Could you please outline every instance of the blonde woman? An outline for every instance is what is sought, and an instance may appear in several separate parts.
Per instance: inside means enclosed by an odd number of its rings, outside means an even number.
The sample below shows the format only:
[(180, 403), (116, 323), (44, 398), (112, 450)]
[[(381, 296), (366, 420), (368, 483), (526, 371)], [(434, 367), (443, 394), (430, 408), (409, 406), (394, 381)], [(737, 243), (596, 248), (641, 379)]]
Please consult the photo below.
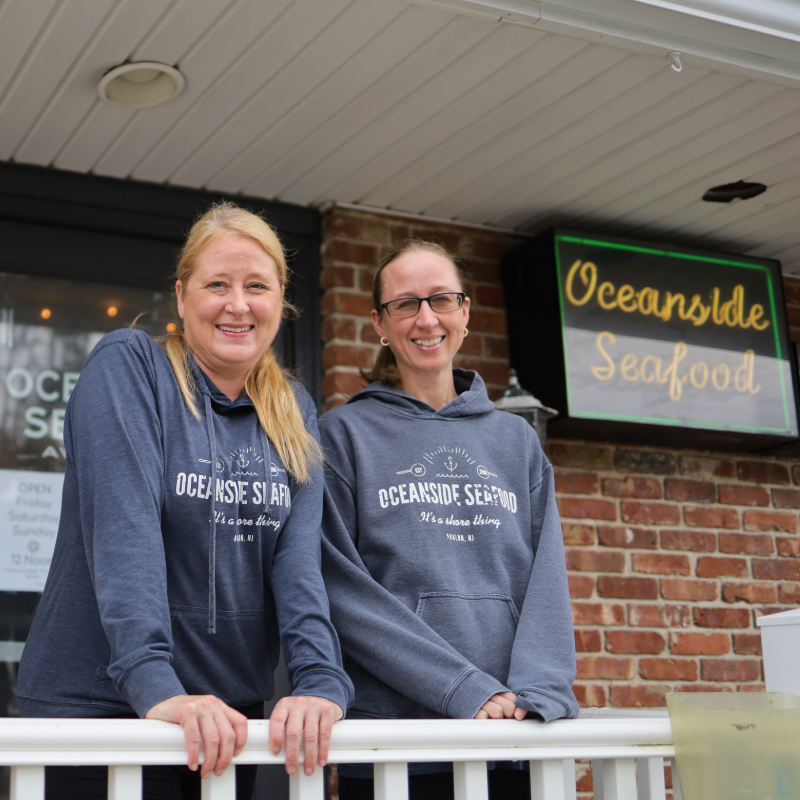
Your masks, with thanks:
[[(288, 306), (284, 296), (288, 270), (278, 236), (261, 218), (227, 203), (213, 207), (192, 227), (178, 264), (175, 288), (181, 327), (160, 346), (138, 330), (120, 330), (106, 336), (91, 353), (69, 403), (65, 423), (66, 469), (61, 519), (52, 567), (20, 668), (18, 691), (22, 715), (44, 717), (136, 717), (165, 720), (184, 726), (188, 752), (187, 767), (145, 769), (145, 798), (200, 798), (200, 777), (221, 773), (247, 742), (247, 718), (263, 717), (263, 701), (273, 694), (273, 674), (282, 644), (294, 695), (279, 701), (271, 717), (270, 746), (277, 753), (285, 737), (288, 773), (296, 772), (301, 745), (307, 774), (326, 761), (331, 728), (350, 702), (353, 687), (344, 672), (320, 573), (319, 531), (323, 490), (315, 408), (308, 394), (278, 366), (271, 346)], [(50, 768), (47, 777), (48, 799), (106, 797), (104, 769)], [(256, 767), (237, 767), (238, 799), (252, 797)]]

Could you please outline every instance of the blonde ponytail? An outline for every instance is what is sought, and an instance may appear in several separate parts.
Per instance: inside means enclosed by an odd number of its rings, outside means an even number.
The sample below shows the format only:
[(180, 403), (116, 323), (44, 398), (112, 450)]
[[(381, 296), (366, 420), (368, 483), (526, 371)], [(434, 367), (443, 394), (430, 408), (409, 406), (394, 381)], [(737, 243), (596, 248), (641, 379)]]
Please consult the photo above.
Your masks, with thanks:
[(181, 393), (192, 415), (199, 421), (200, 417), (195, 398), (195, 385), (194, 376), (189, 361), (189, 350), (185, 342), (182, 331), (178, 331), (165, 337), (161, 342), (175, 374)]
[[(315, 439), (307, 432), (304, 419), (289, 381), (291, 375), (278, 364), (274, 353), (270, 348), (247, 375), (244, 388), (254, 405), (260, 422), (270, 440), (275, 447), (288, 471), (301, 483), (307, 481), (312, 467), (321, 464), (321, 451)], [(302, 437), (296, 434), (302, 430)]]
[[(292, 385), (294, 381), (290, 373), (279, 365), (273, 351), (270, 347), (245, 376), (244, 388), (254, 405), (260, 423), (287, 470), (301, 484), (309, 480), (312, 470), (322, 462), (320, 446), (308, 431)], [(286, 286), (288, 275), (284, 252), (276, 233), (262, 218), (228, 202), (213, 205), (193, 226), (189, 233), (176, 269), (175, 279), (185, 284), (195, 269), (198, 255), (209, 244), (231, 234), (239, 234), (255, 240), (276, 263), (281, 286)], [(200, 420), (197, 404), (195, 380), (190, 360), (190, 351), (182, 330), (178, 328), (175, 332), (164, 337), (161, 342), (175, 374), (182, 396), (193, 416)], [(283, 316), (295, 308), (284, 301)]]

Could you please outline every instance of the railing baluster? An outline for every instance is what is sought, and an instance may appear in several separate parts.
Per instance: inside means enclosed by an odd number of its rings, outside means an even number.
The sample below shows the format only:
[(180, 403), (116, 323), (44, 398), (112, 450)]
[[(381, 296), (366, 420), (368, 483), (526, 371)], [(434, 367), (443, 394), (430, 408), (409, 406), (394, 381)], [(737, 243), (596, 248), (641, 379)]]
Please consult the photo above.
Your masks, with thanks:
[(44, 800), (45, 792), (45, 777), (44, 766), (28, 766), (24, 767), (12, 767), (11, 772), (10, 800)]
[(530, 761), (530, 768), (531, 796), (532, 800), (565, 800), (565, 780), (563, 762), (559, 760), (544, 760), (542, 761)]
[(142, 768), (138, 766), (111, 766), (108, 771), (108, 800), (142, 800)]
[(591, 770), (593, 793), (594, 800), (605, 800), (604, 794), (603, 773), (603, 760), (597, 759), (591, 759)]
[(636, 759), (638, 791), (639, 800), (665, 800), (666, 796), (664, 768), (664, 761), (662, 757), (655, 757), (651, 758), (640, 758)]
[(682, 793), (675, 758), (671, 758), (670, 762), (671, 764), (672, 788), (674, 800), (682, 800)]
[(602, 786), (602, 794), (603, 800), (636, 800), (637, 794), (635, 760), (631, 758), (620, 758), (618, 759), (605, 759), (600, 762), (601, 768), (596, 774), (595, 769), (596, 761), (592, 761), (592, 776), (595, 795), (597, 791), (598, 781)]
[(407, 763), (374, 763), (374, 794), (375, 800), (408, 800), (409, 793)]
[(576, 763), (574, 758), (568, 758), (562, 760), (565, 792), (565, 800), (577, 800), (576, 771)]
[(487, 765), (485, 761), (476, 762), (457, 762), (453, 763), (454, 793), (455, 800), (488, 800), (488, 782)]
[(201, 780), (201, 800), (235, 800), (236, 790), (235, 768), (230, 766), (218, 777), (212, 773), (208, 778)]
[(323, 800), (325, 791), (324, 780), (324, 769), (317, 767), (311, 776), (305, 775), (301, 764), (297, 773), (289, 776), (290, 800)]

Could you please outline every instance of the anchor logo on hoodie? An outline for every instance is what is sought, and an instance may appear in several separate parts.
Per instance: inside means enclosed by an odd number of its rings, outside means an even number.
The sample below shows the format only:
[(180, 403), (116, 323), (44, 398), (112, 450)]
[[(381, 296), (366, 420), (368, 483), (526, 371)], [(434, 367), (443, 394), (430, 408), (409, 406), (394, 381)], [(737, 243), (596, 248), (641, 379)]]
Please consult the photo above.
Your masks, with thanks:
[(241, 449), (235, 450), (229, 454), (232, 464), (231, 477), (246, 476), (256, 477), (258, 473), (248, 469), (253, 459), (256, 464), (263, 462), (263, 456), (255, 454), (254, 448), (249, 447)]

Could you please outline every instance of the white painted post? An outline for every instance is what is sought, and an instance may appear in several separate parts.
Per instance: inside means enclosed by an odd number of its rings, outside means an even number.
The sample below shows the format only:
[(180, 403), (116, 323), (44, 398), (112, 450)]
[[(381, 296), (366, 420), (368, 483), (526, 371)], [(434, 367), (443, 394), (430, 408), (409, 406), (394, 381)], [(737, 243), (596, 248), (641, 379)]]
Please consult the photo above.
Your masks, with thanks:
[(531, 760), (530, 766), (531, 800), (565, 800), (565, 778), (563, 762), (559, 760), (545, 760), (537, 761)]
[(562, 761), (564, 781), (565, 800), (577, 800), (576, 773), (576, 763), (574, 758), (567, 758)]
[(408, 800), (409, 794), (407, 763), (374, 763), (374, 794), (375, 800)]
[(24, 767), (12, 767), (11, 772), (10, 800), (44, 800), (45, 792), (45, 775), (44, 766), (28, 766)]
[(639, 800), (666, 800), (664, 765), (663, 757), (654, 757), (652, 758), (640, 758), (636, 759), (637, 771), (637, 780), (639, 792)]
[(591, 759), (591, 771), (593, 791), (593, 796), (594, 800), (605, 800), (604, 792), (603, 773), (603, 760), (599, 759)]
[(766, 688), (767, 692), (784, 692), (800, 696), (800, 672), (796, 668), (800, 655), (800, 608), (759, 618), (757, 624), (761, 629), (761, 634)]
[(682, 795), (676, 762), (676, 758), (671, 758), (671, 765), (672, 787), (674, 800), (682, 800)]
[[(307, 776), (303, 771), (303, 767), (301, 762), (298, 773), (289, 776), (290, 796), (290, 800), (323, 800), (324, 796), (324, 769), (317, 767), (311, 776)], [(235, 797), (231, 794), (231, 800)]]
[(142, 800), (142, 768), (138, 766), (110, 766), (108, 772), (108, 800)]
[[(602, 786), (603, 800), (637, 800), (637, 791), (635, 765), (635, 759), (629, 758), (620, 758), (618, 759), (606, 759), (601, 762), (602, 766), (600, 773), (600, 778)], [(594, 768), (594, 760), (592, 773), (594, 790), (597, 791), (597, 780)]]
[(455, 800), (488, 800), (488, 783), (487, 764), (484, 760), (475, 762), (457, 762), (453, 763), (454, 793)]
[(218, 777), (212, 773), (208, 778), (201, 780), (201, 800), (235, 800), (236, 790), (235, 768), (230, 766)]

